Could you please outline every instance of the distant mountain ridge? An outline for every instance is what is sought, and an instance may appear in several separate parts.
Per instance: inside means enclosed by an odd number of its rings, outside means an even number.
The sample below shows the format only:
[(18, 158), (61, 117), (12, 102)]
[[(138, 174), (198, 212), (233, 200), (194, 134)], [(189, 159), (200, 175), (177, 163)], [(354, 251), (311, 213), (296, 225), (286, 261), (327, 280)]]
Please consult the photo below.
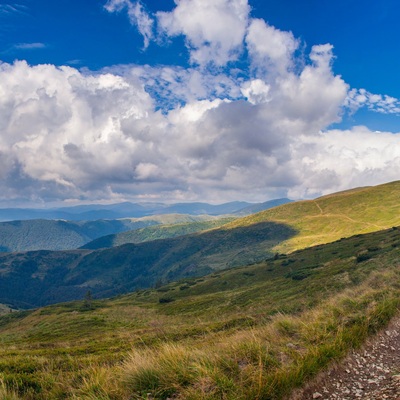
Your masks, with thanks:
[(24, 220), (33, 219), (62, 219), (70, 221), (77, 221), (107, 219), (136, 218), (159, 214), (170, 214), (177, 213), (182, 214), (199, 215), (203, 214), (216, 215), (232, 213), (244, 208), (250, 205), (250, 203), (242, 202), (229, 203), (218, 205), (213, 205), (205, 203), (181, 203), (172, 205), (157, 203), (143, 203), (145, 204), (124, 202), (115, 204), (105, 205), (98, 204), (48, 209), (24, 209), (14, 208), (0, 209), (0, 221)]
[[(146, 241), (176, 237), (215, 228), (233, 221), (235, 218), (230, 217), (217, 220), (203, 221), (181, 224), (157, 226), (146, 227), (138, 230), (122, 232), (100, 237), (82, 246), (82, 248), (89, 249), (96, 249), (114, 247), (129, 243), (138, 243)], [(247, 215), (288, 203), (293, 201), (286, 198), (282, 198), (248, 206), (233, 213), (236, 217)]]
[(282, 205), (293, 202), (294, 201), (287, 198), (279, 198), (281, 199), (277, 199), (268, 201), (261, 203), (252, 204), (248, 206), (233, 213), (234, 215), (243, 216), (252, 214), (257, 213), (261, 211), (268, 210), (268, 209)]
[(160, 203), (134, 203), (126, 202), (107, 205), (96, 204), (47, 209), (11, 208), (6, 208), (0, 209), (0, 221), (26, 220), (33, 219), (61, 219), (71, 221), (83, 221), (105, 219), (138, 218), (146, 216), (165, 214), (179, 214), (200, 215), (205, 214), (214, 216), (218, 215), (239, 213), (240, 211), (250, 207), (264, 204), (269, 207), (291, 201), (288, 199), (278, 199), (263, 203), (251, 203), (238, 201), (225, 203), (216, 205), (200, 202), (168, 204)]

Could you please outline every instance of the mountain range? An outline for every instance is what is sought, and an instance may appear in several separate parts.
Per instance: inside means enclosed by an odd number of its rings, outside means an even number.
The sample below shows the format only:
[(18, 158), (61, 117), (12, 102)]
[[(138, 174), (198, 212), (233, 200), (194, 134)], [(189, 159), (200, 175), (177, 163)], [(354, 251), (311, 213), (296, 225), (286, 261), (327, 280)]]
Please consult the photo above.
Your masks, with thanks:
[(398, 201), (400, 182), (344, 192), (322, 197), (316, 200), (302, 201), (286, 204), (245, 217), (236, 219), (218, 228), (173, 238), (169, 238), (134, 244), (130, 243), (107, 249), (92, 250), (86, 249), (53, 252), (42, 251), (5, 254), (0, 256), (0, 273), (2, 278), (0, 282), (1, 303), (22, 307), (31, 307), (80, 298), (89, 290), (97, 297), (104, 297), (152, 286), (164, 282), (174, 281), (191, 276), (201, 276), (215, 271), (256, 262), (272, 257), (278, 253), (285, 253), (311, 246), (330, 242), (357, 234), (381, 230), (400, 224), (400, 205)]
[(26, 220), (35, 219), (59, 219), (71, 221), (90, 221), (102, 219), (138, 218), (146, 216), (151, 216), (163, 214), (179, 214), (200, 215), (205, 214), (209, 215), (238, 214), (242, 215), (251, 213), (254, 206), (263, 209), (269, 208), (292, 201), (285, 198), (259, 203), (250, 203), (237, 201), (215, 205), (201, 202), (168, 204), (160, 203), (134, 203), (128, 202), (105, 205), (99, 204), (82, 205), (49, 209), (31, 208), (4, 208), (0, 209), (0, 221)]
[[(0, 222), (0, 252), (9, 252), (39, 250), (68, 250), (78, 248), (98, 238), (108, 235), (126, 231), (133, 232), (138, 229), (166, 224), (186, 224), (195, 223), (194, 226), (199, 230), (217, 226), (219, 218), (214, 216), (200, 215), (164, 214), (138, 218), (129, 218), (114, 220), (76, 221), (54, 220), (28, 220), (4, 222)], [(224, 219), (218, 224), (221, 225), (228, 220)]]

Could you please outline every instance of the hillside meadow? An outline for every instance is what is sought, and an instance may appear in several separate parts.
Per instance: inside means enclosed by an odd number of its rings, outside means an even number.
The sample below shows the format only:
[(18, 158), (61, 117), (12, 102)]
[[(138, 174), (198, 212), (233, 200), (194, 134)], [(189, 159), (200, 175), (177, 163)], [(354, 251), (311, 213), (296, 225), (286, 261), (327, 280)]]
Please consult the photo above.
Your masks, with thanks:
[(357, 234), (378, 231), (400, 224), (400, 204), (399, 200), (400, 186), (400, 180), (377, 186), (360, 188), (332, 194), (312, 200), (291, 203), (239, 219), (228, 224), (224, 228), (233, 228), (267, 221), (285, 225), (298, 232), (275, 246), (272, 250), (280, 252), (288, 252), (307, 247), (330, 242)]
[(81, 247), (85, 249), (97, 249), (121, 246), (128, 243), (139, 243), (162, 239), (173, 238), (207, 230), (214, 229), (233, 221), (236, 217), (220, 217), (222, 218), (200, 221), (193, 221), (185, 223), (177, 223), (164, 225), (152, 226), (120, 233), (103, 236), (88, 243)]
[(352, 237), (286, 254), (278, 254), (272, 259), (244, 267), (215, 272), (208, 276), (186, 279), (154, 289), (142, 290), (131, 294), (104, 300), (84, 299), (33, 310), (9, 313), (0, 318), (0, 399), (146, 399), (282, 399), (331, 362), (344, 356), (349, 349), (360, 346), (366, 337), (384, 326), (397, 311), (400, 303), (400, 272), (399, 268), (400, 236), (397, 227), (386, 230)]

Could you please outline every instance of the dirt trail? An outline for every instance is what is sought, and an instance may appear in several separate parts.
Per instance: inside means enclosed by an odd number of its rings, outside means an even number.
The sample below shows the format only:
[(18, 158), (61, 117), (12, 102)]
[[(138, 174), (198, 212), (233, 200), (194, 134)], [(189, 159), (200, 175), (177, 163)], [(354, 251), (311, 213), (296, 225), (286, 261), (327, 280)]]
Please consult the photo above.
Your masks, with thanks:
[(318, 208), (320, 212), (320, 214), (323, 214), (323, 210), (322, 209), (318, 203), (318, 202), (314, 200), (314, 202)]
[(343, 362), (320, 375), (303, 389), (293, 394), (288, 400), (328, 399), (343, 400), (357, 399), (370, 400), (380, 400), (385, 399), (400, 400), (400, 316), (396, 316), (385, 330), (369, 340), (361, 350), (352, 352)]
[(357, 221), (345, 214), (340, 214), (324, 213), (323, 209), (320, 206), (317, 201), (314, 200), (315, 205), (316, 205), (319, 210), (321, 215), (330, 216), (335, 216), (345, 218), (354, 223), (367, 225), (375, 227), (381, 229), (387, 229), (388, 227), (362, 221)]

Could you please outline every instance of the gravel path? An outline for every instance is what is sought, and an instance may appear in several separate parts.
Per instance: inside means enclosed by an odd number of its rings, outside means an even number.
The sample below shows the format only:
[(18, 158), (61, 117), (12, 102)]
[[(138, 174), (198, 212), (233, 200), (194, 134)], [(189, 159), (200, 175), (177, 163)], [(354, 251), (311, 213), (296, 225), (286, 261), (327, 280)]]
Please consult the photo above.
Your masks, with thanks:
[(327, 399), (344, 400), (356, 399), (369, 400), (380, 400), (385, 399), (400, 400), (400, 317), (395, 317), (387, 328), (369, 341), (361, 350), (352, 352), (344, 361), (327, 372), (323, 373), (303, 389), (293, 394), (289, 400)]

